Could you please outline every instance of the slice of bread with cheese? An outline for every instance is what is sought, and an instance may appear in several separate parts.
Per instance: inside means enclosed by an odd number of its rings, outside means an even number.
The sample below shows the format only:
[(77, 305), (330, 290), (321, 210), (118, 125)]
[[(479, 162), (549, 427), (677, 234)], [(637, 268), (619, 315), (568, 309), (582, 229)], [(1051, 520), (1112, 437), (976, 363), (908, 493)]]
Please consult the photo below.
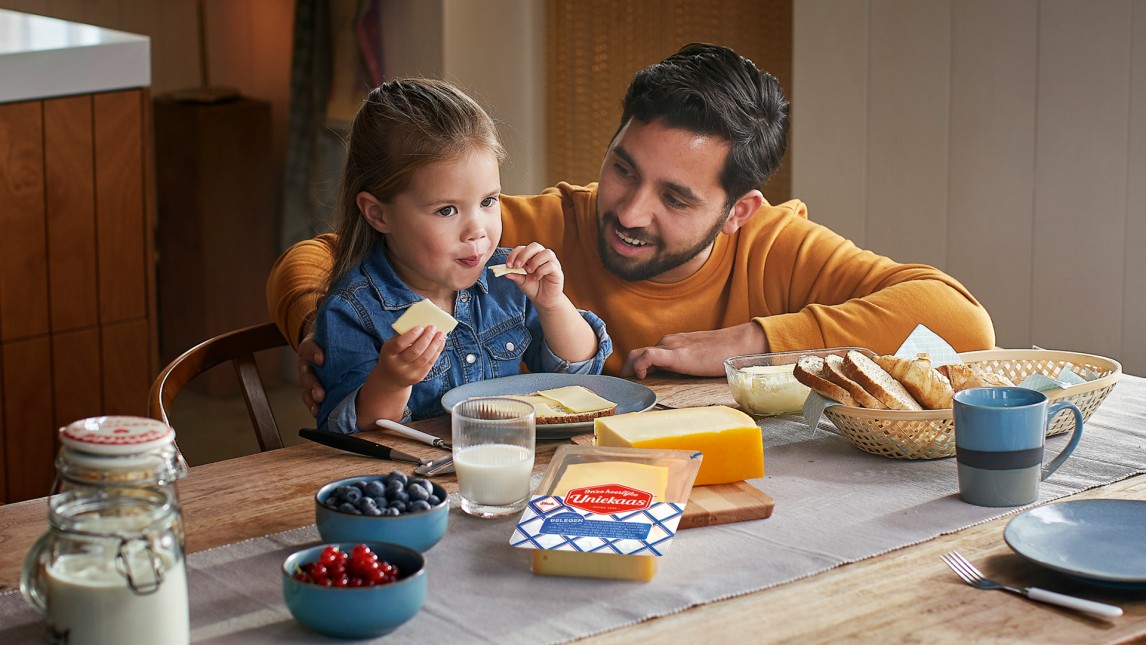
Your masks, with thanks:
[(618, 404), (602, 397), (582, 386), (566, 386), (534, 392), (528, 395), (513, 395), (509, 397), (525, 401), (533, 405), (535, 409), (535, 423), (539, 425), (588, 422), (599, 417), (614, 415)]

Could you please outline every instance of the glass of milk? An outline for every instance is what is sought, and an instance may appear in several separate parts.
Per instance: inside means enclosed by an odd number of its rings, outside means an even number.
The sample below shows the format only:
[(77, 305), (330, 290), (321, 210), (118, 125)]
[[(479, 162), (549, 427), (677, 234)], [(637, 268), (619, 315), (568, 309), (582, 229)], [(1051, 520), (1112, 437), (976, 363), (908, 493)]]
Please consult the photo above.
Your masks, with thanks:
[(513, 514), (522, 511), (529, 498), (535, 450), (535, 410), (531, 404), (517, 399), (498, 397), (480, 397), (459, 402), (452, 410), (452, 435), (453, 459), (463, 511), (471, 515), (488, 518)]

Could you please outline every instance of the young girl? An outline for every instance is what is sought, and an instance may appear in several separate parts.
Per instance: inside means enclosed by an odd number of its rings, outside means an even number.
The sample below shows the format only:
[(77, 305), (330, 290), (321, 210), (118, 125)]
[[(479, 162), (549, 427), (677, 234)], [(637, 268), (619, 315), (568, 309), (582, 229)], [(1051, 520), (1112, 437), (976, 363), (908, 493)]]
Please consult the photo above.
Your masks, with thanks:
[[(447, 82), (425, 79), (391, 80), (372, 91), (354, 119), (340, 196), (337, 250), (326, 297), (318, 311), (314, 334), (326, 351), (325, 363), (316, 370), (328, 390), (318, 416), (322, 429), (346, 434), (373, 427), (379, 417), (400, 421), (443, 415), (439, 399), (447, 391), (464, 383), (519, 373), (522, 360), (532, 372), (600, 373), (612, 347), (603, 322), (593, 313), (577, 310), (563, 293), (564, 275), (555, 253), (536, 243), (511, 249), (497, 247), (501, 236), (500, 162), (506, 157), (491, 118), (475, 101)], [(459, 321), (448, 335), (430, 324), (398, 335), (390, 326), (412, 305), (426, 298)], [(496, 277), (486, 267), (501, 264), (527, 272)]]

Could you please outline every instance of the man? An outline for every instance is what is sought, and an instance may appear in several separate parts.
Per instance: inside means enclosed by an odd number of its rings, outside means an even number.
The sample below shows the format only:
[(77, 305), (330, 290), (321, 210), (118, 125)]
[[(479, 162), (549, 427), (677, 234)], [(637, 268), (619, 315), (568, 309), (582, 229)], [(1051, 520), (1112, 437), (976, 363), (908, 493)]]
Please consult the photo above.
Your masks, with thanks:
[[(577, 307), (593, 311), (606, 321), (616, 349), (604, 371), (641, 378), (656, 370), (711, 376), (723, 375), (722, 361), (730, 355), (841, 346), (864, 346), (881, 353), (893, 352), (916, 325), (922, 322), (960, 351), (993, 347), (995, 334), (987, 312), (960, 283), (931, 266), (899, 264), (860, 248), (826, 228), (808, 221), (805, 205), (795, 199), (775, 207), (766, 203), (760, 190), (778, 167), (787, 145), (788, 105), (777, 80), (728, 48), (694, 43), (636, 74), (625, 95), (620, 125), (605, 155), (597, 184), (581, 187), (562, 183), (536, 196), (502, 196), (503, 246), (537, 242), (555, 251), (566, 271), (566, 292)], [(323, 360), (320, 349), (308, 340), (310, 317), (324, 288), (332, 241), (329, 235), (295, 244), (275, 265), (268, 283), (268, 304), (282, 331), (299, 348), (304, 398), (313, 409), (323, 390), (305, 364)]]

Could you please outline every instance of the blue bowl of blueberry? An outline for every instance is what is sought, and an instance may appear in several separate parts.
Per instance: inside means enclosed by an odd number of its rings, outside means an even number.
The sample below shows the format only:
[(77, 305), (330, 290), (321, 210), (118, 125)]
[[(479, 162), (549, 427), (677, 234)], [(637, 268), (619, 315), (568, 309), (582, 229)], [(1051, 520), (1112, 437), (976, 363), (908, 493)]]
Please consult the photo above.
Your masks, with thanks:
[(321, 487), (315, 496), (317, 528), (324, 542), (387, 542), (406, 546), (420, 552), (426, 552), (439, 541), (446, 531), (449, 512), (449, 503), (445, 489), (421, 477), (409, 477), (404, 473), (395, 471), (385, 475), (369, 475), (336, 480)]

